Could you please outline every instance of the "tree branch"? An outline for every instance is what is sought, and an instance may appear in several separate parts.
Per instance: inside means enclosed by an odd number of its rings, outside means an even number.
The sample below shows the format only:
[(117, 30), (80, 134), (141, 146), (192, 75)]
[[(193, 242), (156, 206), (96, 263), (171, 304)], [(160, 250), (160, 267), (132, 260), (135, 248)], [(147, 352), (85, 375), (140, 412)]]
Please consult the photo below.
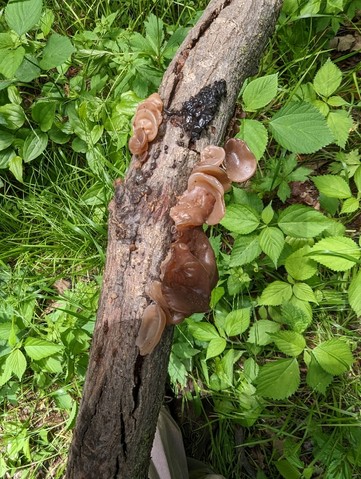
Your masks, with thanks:
[(267, 41), (273, 31), (282, 0), (215, 0), (210, 2), (202, 17), (186, 38), (167, 70), (160, 88), (160, 94), (168, 110), (179, 110), (183, 103), (205, 86), (223, 78), (227, 83), (227, 95), (211, 125), (202, 135), (200, 140), (191, 140), (180, 128), (173, 125), (170, 116), (165, 116), (160, 133), (149, 149), (149, 160), (141, 167), (133, 160), (124, 182), (116, 186), (115, 195), (109, 206), (109, 223), (107, 256), (102, 291), (84, 391), (70, 452), (67, 473), (67, 479), (147, 478), (150, 452), (160, 407), (163, 399), (173, 328), (167, 327), (160, 343), (152, 354), (141, 358), (135, 342), (143, 311), (149, 302), (145, 289), (150, 282), (159, 279), (159, 268), (169, 249), (172, 237), (171, 230), (172, 223), (168, 214), (176, 199), (185, 189), (190, 172), (197, 160), (199, 151), (208, 144), (220, 144), (223, 140), (228, 123), (233, 114), (240, 86), (247, 77), (256, 73), (260, 57)]

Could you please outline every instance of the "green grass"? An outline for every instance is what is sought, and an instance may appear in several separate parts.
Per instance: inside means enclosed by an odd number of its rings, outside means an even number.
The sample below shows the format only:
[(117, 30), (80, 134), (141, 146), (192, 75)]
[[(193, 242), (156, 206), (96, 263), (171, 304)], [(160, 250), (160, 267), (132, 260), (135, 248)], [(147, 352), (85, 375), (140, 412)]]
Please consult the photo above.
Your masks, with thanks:
[[(167, 51), (167, 41), (178, 28), (193, 25), (207, 2), (141, 1), (48, 1), (44, 5), (55, 15), (51, 30), (71, 39), (77, 49), (71, 61), (43, 71), (31, 81), (18, 81), (0, 90), (0, 104), (17, 104), (19, 97), (26, 120), (17, 128), (3, 127), (1, 132), (15, 136), (11, 145), (0, 151), (0, 395), (1, 399), (0, 454), (0, 478), (63, 478), (73, 427), (82, 390), (104, 266), (107, 237), (107, 207), (113, 193), (113, 180), (124, 175), (130, 158), (127, 149), (131, 118), (138, 100), (156, 90), (175, 49)], [(170, 386), (183, 400), (185, 412), (190, 407), (193, 419), (183, 429), (188, 450), (228, 478), (357, 479), (361, 467), (360, 370), (360, 328), (349, 286), (358, 278), (359, 264), (338, 271), (317, 262), (314, 276), (296, 282), (287, 271), (286, 257), (303, 246), (298, 240), (286, 242), (276, 268), (271, 259), (275, 252), (264, 253), (241, 265), (229, 266), (236, 233), (218, 225), (210, 230), (220, 272), (220, 282), (212, 299), (213, 309), (210, 315), (195, 315), (177, 328), (169, 370)], [(250, 182), (241, 202), (236, 194), (227, 198), (228, 205), (247, 202), (260, 212), (271, 203), (275, 214), (270, 224), (279, 230), (277, 216), (293, 201), (304, 201), (299, 197), (282, 198), (276, 187), (283, 161), (290, 153), (270, 135), (273, 115), (295, 99), (304, 85), (311, 84), (329, 57), (343, 74), (335, 93), (348, 104), (331, 108), (351, 114), (354, 122), (344, 147), (333, 143), (310, 154), (295, 153), (296, 165), (309, 168), (308, 178), (329, 174), (345, 179), (355, 198), (361, 197), (357, 181), (357, 155), (351, 156), (351, 150), (360, 150), (360, 98), (358, 53), (333, 51), (328, 44), (338, 31), (360, 32), (361, 20), (350, 13), (356, 2), (344, 1), (342, 9), (330, 10), (332, 2), (322, 2), (321, 16), (291, 9), (297, 3), (288, 0), (264, 56), (258, 78), (278, 73), (277, 92), (268, 103), (254, 112), (247, 112), (247, 119), (257, 120), (270, 134), (261, 160), (257, 177)], [(280, 386), (284, 396), (276, 400), (257, 380), (257, 369), (289, 357), (273, 340), (260, 344), (251, 340), (250, 332), (261, 319), (294, 333), (292, 340), (305, 345), (295, 361), (301, 375), (295, 391), (286, 382)], [(318, 302), (309, 301), (313, 315), (304, 329), (296, 330), (280, 322), (284, 314), (281, 304), (259, 304), (263, 291), (274, 281), (305, 283)], [(345, 197), (322, 203), (324, 216), (337, 222), (325, 232), (318, 233), (308, 240), (311, 246), (326, 236), (352, 238), (359, 248), (359, 208), (347, 214), (340, 213)], [(328, 387), (311, 387), (307, 376), (312, 355), (330, 339), (345, 356), (340, 374), (330, 375)], [(24, 142), (32, 140), (33, 130), (47, 134), (45, 147), (32, 161), (9, 164), (4, 153), (26, 157)], [(30, 47), (40, 57), (50, 34), (35, 28), (26, 33)], [(139, 52), (131, 32), (139, 32), (148, 42), (151, 29), (164, 39), (156, 52), (148, 46)], [(206, 339), (201, 324), (225, 340), (223, 350), (214, 355), (210, 338)], [(227, 321), (236, 310), (240, 325), (249, 314), (249, 324), (233, 335)], [(37, 357), (32, 348), (40, 340), (43, 357)], [(0, 20), (0, 33), (9, 31), (3, 16)], [(44, 115), (55, 107), (49, 124), (44, 124)], [(38, 117), (31, 112), (45, 104), (45, 111)], [(9, 376), (6, 362), (8, 357), (14, 358)], [(267, 229), (263, 222), (252, 235)], [(317, 190), (311, 194), (311, 200), (318, 201)], [(241, 105), (247, 111), (247, 104), (240, 94)], [(183, 411), (183, 426), (189, 415)], [(316, 372), (324, 379), (326, 370)], [(263, 181), (271, 175), (273, 184)], [(204, 436), (206, 445), (199, 451)], [(317, 96), (324, 104), (328, 98)], [(178, 32), (180, 42), (185, 32)]]

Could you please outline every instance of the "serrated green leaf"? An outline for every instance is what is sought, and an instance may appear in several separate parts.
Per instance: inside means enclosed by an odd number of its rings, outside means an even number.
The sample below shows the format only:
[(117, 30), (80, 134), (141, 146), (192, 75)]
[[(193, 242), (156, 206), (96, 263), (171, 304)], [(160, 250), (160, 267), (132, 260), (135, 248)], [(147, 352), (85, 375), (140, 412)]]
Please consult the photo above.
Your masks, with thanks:
[(322, 96), (329, 97), (337, 90), (341, 83), (342, 79), (342, 75), (341, 71), (331, 60), (327, 60), (327, 61), (319, 70), (315, 76), (313, 83), (315, 89), (318, 94)]
[(25, 119), (25, 115), (23, 110), (21, 106), (16, 104), (9, 104), (11, 103), (0, 106), (0, 124), (10, 129), (11, 130), (15, 130), (19, 128), (24, 125)]
[(19, 35), (22, 35), (32, 29), (39, 21), (41, 16), (42, 8), (42, 0), (9, 0), (9, 1), (5, 9), (5, 19), (9, 27), (13, 30)]
[(312, 289), (308, 284), (304, 283), (296, 283), (293, 287), (293, 293), (299, 300), (318, 303), (314, 293)]
[(261, 214), (262, 221), (266, 224), (268, 225), (272, 220), (274, 216), (274, 211), (272, 207), (271, 202), (270, 204), (266, 206), (263, 210)]
[(268, 255), (273, 262), (277, 269), (277, 262), (283, 249), (285, 243), (284, 236), (282, 232), (279, 228), (273, 227), (267, 227), (261, 230), (259, 237), (259, 243), (262, 250), (266, 255)]
[(302, 335), (294, 331), (278, 331), (278, 332), (271, 335), (271, 336), (279, 350), (285, 354), (289, 356), (296, 357), (302, 353), (306, 346), (306, 341)]
[(317, 263), (309, 257), (305, 256), (312, 250), (310, 246), (307, 245), (297, 250), (289, 256), (287, 258), (285, 262), (285, 266), (287, 273), (295, 279), (299, 281), (303, 281), (312, 277), (316, 273), (317, 269)]
[(13, 156), (9, 161), (8, 163), (8, 167), (9, 169), (18, 181), (22, 183), (23, 181), (23, 162), (21, 157), (17, 156)]
[(257, 159), (257, 161), (261, 159), (266, 149), (268, 141), (268, 134), (267, 130), (264, 125), (260, 122), (256, 120), (250, 119), (245, 119), (241, 121), (240, 130), (236, 137), (244, 140), (247, 144), (250, 149)]
[(312, 180), (316, 186), (319, 192), (331, 198), (340, 198), (338, 199), (349, 198), (352, 194), (350, 188), (348, 184), (344, 179), (339, 176), (333, 175), (324, 175), (322, 176), (315, 176)]
[(251, 193), (242, 188), (237, 187), (233, 186), (232, 191), (233, 203), (241, 205), (245, 205), (250, 207), (258, 213), (261, 214), (264, 207), (262, 200), (254, 193)]
[(245, 111), (254, 111), (265, 106), (270, 103), (277, 93), (278, 79), (278, 74), (272, 74), (270, 75), (264, 76), (256, 79), (250, 82), (246, 87), (244, 91), (242, 96), (244, 104)]
[(322, 115), (315, 107), (308, 103), (302, 102), (294, 102), (287, 105), (274, 115), (269, 124), (274, 137), (279, 144), (290, 151), (296, 153), (313, 153), (332, 142), (334, 138), (329, 128), (325, 119)]
[(249, 333), (248, 342), (261, 346), (263, 346), (272, 343), (273, 341), (271, 334), (276, 332), (280, 329), (280, 325), (275, 322), (267, 320), (259, 320), (254, 323), (250, 329)]
[(349, 286), (348, 293), (348, 297), (350, 305), (354, 311), (358, 316), (361, 316), (361, 271), (359, 271), (353, 278)]
[(49, 38), (47, 43), (43, 51), (43, 55), (40, 61), (40, 67), (44, 70), (48, 70), (56, 67), (61, 65), (67, 61), (75, 49), (71, 42), (69, 38), (59, 34), (53, 33)]
[(313, 101), (312, 100), (312, 105), (316, 107), (324, 117), (328, 117), (327, 116), (330, 110), (328, 105), (324, 101), (317, 99)]
[(257, 388), (257, 393), (261, 396), (270, 398), (276, 400), (285, 399), (295, 393), (300, 383), (300, 374), (297, 360), (294, 358), (289, 359), (280, 359), (266, 364), (260, 367), (259, 373), (256, 380)]
[(330, 106), (337, 107), (349, 105), (349, 103), (342, 98), (343, 97), (337, 95), (337, 96), (328, 97), (327, 102)]
[(250, 357), (245, 360), (243, 365), (244, 371), (245, 376), (246, 376), (248, 381), (253, 382), (256, 378), (258, 374), (259, 370), (259, 366), (258, 365), (253, 358)]
[(259, 225), (260, 220), (259, 215), (254, 209), (248, 206), (240, 205), (230, 205), (226, 210), (226, 214), (220, 223), (227, 229), (232, 232), (241, 234), (245, 235), (255, 230)]
[(23, 159), (26, 164), (30, 162), (42, 154), (46, 147), (48, 143), (48, 138), (47, 134), (42, 132), (38, 130), (33, 130), (27, 137), (24, 142), (22, 153)]
[(319, 263), (335, 271), (346, 271), (355, 265), (358, 261), (360, 259), (361, 251), (357, 245), (351, 238), (339, 236), (325, 238), (316, 243), (311, 249), (310, 257)]
[(307, 384), (313, 389), (325, 396), (327, 388), (330, 384), (332, 382), (333, 376), (325, 371), (320, 366), (312, 353), (311, 354), (311, 358), (310, 363), (308, 367), (306, 379)]
[(219, 338), (219, 335), (217, 331), (214, 326), (208, 323), (202, 322), (198, 323), (192, 323), (188, 326), (190, 331), (194, 338), (201, 341), (210, 341), (213, 339)]
[[(304, 308), (300, 307), (301, 302), (297, 305), (290, 302), (288, 303), (284, 303), (281, 308), (282, 322), (287, 325), (293, 330), (297, 332), (301, 333), (307, 329), (310, 324), (312, 320), (312, 309), (311, 313)], [(309, 303), (306, 303), (310, 309)]]
[(52, 10), (50, 9), (45, 9), (45, 11), (43, 11), (41, 19), (40, 26), (42, 32), (45, 37), (49, 34), (55, 18), (55, 16)]
[(341, 339), (337, 338), (333, 338), (318, 345), (312, 352), (319, 365), (328, 373), (332, 375), (339, 375), (349, 370), (353, 362), (353, 357), (349, 346)]
[(247, 330), (250, 324), (250, 308), (242, 308), (244, 309), (239, 309), (231, 311), (226, 317), (224, 323), (224, 329), (226, 333), (229, 337), (236, 336), (241, 334)]
[(255, 259), (261, 254), (261, 249), (259, 244), (259, 240), (257, 235), (246, 235), (244, 236), (240, 236), (236, 239), (232, 248), (230, 263), (231, 267), (237, 266), (241, 266), (245, 264), (250, 263)]
[(5, 367), (10, 369), (12, 373), (16, 375), (17, 376), (19, 380), (21, 380), (24, 373), (25, 372), (27, 363), (24, 354), (18, 349), (14, 349), (9, 355), (6, 360)]
[(361, 166), (358, 166), (356, 170), (355, 169), (354, 177), (354, 181), (359, 192), (361, 192)]
[(347, 214), (352, 213), (358, 210), (360, 205), (360, 203), (358, 199), (354, 197), (349, 197), (351, 198), (348, 198), (343, 202), (342, 207), (340, 213), (343, 214)]
[(28, 337), (25, 341), (24, 348), (26, 352), (30, 358), (36, 361), (47, 357), (59, 352), (63, 349), (62, 346), (56, 344), (48, 341), (37, 338), (32, 337)]
[(335, 143), (342, 148), (345, 148), (350, 132), (353, 126), (353, 120), (351, 116), (346, 111), (342, 110), (338, 110), (329, 113), (327, 117), (327, 123), (335, 139)]
[(46, 132), (50, 130), (53, 124), (55, 119), (56, 103), (53, 101), (43, 101), (41, 102), (37, 102), (32, 109), (32, 116), (34, 120), (39, 124), (41, 131)]
[(226, 344), (226, 340), (223, 338), (219, 337), (211, 340), (208, 345), (207, 349), (206, 358), (207, 360), (216, 356), (218, 356), (225, 350)]
[(329, 224), (329, 220), (319, 212), (309, 207), (301, 205), (291, 205), (291, 206), (282, 211), (279, 217), (278, 225), (285, 234), (297, 238), (312, 238), (316, 236), (326, 229)]
[(292, 286), (288, 283), (281, 281), (274, 281), (267, 286), (263, 291), (260, 299), (258, 304), (261, 305), (276, 306), (288, 301), (292, 295)]

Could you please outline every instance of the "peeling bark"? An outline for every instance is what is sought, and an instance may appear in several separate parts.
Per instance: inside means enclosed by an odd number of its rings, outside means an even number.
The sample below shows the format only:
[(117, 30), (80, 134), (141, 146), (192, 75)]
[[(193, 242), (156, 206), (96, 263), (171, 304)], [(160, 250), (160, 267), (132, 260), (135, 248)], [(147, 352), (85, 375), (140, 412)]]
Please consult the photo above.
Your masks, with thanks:
[(209, 144), (221, 144), (228, 124), (233, 114), (238, 93), (244, 80), (257, 72), (258, 63), (267, 41), (273, 31), (282, 0), (215, 0), (210, 2), (202, 17), (186, 38), (167, 70), (159, 91), (167, 110), (180, 110), (184, 101), (197, 94), (203, 87), (223, 78), (227, 85), (227, 95), (221, 102), (218, 113), (199, 140), (192, 140), (166, 115), (158, 136), (151, 145), (147, 162), (141, 167), (133, 159), (124, 182), (117, 183), (114, 197), (109, 206), (108, 248), (102, 291), (83, 396), (71, 447), (66, 478), (71, 479), (106, 479), (110, 478), (139, 479), (147, 478), (150, 452), (163, 395), (173, 331), (171, 327), (167, 327), (160, 343), (150, 356), (140, 357), (135, 342), (143, 311), (150, 301), (145, 291), (147, 285), (159, 278), (159, 268), (168, 251), (172, 238), (169, 210), (175, 203), (177, 197), (185, 190), (190, 172), (197, 161), (199, 151)]

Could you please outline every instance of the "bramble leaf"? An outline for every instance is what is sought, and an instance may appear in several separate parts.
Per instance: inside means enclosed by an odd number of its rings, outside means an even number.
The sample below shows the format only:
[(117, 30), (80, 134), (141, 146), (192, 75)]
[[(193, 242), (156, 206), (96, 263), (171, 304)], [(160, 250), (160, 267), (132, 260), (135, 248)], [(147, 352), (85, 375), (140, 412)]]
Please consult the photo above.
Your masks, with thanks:
[(241, 266), (245, 264), (250, 263), (260, 255), (262, 250), (259, 243), (259, 239), (257, 235), (246, 235), (237, 237), (234, 243), (231, 254), (230, 265), (232, 267), (237, 266)]
[(224, 329), (226, 333), (229, 337), (236, 336), (243, 333), (249, 327), (250, 321), (250, 308), (242, 308), (244, 309), (239, 309), (231, 311), (226, 317), (224, 323)]
[(206, 358), (207, 360), (213, 357), (218, 356), (223, 352), (226, 346), (226, 341), (224, 338), (218, 337), (211, 340), (208, 345), (207, 350)]
[(353, 363), (353, 357), (350, 348), (346, 342), (339, 338), (334, 338), (323, 342), (313, 349), (312, 353), (320, 366), (328, 373), (332, 375), (339, 375), (347, 371)]
[(279, 350), (285, 354), (289, 356), (296, 357), (301, 354), (306, 346), (306, 341), (302, 335), (294, 331), (289, 331), (283, 330), (273, 334), (271, 336)]
[(259, 236), (259, 243), (261, 248), (263, 252), (269, 256), (273, 262), (277, 269), (277, 262), (285, 244), (283, 232), (279, 228), (273, 227), (265, 227), (261, 232)]
[(5, 9), (5, 19), (9, 27), (13, 30), (20, 36), (27, 32), (36, 25), (39, 21), (41, 17), (42, 7), (42, 0), (9, 0), (9, 1)]
[(260, 220), (257, 212), (252, 208), (248, 206), (240, 205), (230, 205), (226, 210), (226, 214), (220, 223), (227, 229), (232, 232), (241, 234), (245, 235), (255, 230), (259, 225)]
[(353, 126), (353, 120), (351, 116), (346, 111), (342, 110), (338, 110), (329, 113), (327, 117), (327, 123), (335, 139), (335, 143), (342, 148), (345, 148), (348, 137)]
[(254, 323), (250, 329), (249, 333), (248, 342), (261, 346), (263, 346), (274, 342), (269, 333), (273, 333), (277, 332), (280, 328), (279, 324), (275, 322), (267, 320), (259, 320)]
[(355, 265), (361, 257), (361, 250), (351, 238), (339, 236), (335, 236), (322, 239), (315, 244), (311, 249), (310, 258), (335, 271), (346, 271)]
[(262, 123), (256, 120), (250, 119), (242, 119), (240, 126), (240, 130), (236, 137), (244, 140), (247, 144), (249, 148), (258, 160), (261, 159), (266, 149), (268, 141), (268, 134), (267, 130)]
[(304, 102), (294, 102), (287, 105), (274, 115), (269, 125), (274, 137), (279, 144), (290, 151), (296, 153), (313, 153), (332, 142), (334, 138), (323, 115), (311, 104)]
[(317, 263), (309, 257), (305, 256), (312, 250), (310, 246), (307, 245), (297, 250), (289, 256), (287, 258), (285, 262), (285, 266), (287, 273), (291, 275), (295, 280), (302, 281), (310, 278), (316, 273), (317, 269)]
[(243, 92), (242, 96), (245, 108), (244, 107), (245, 111), (254, 111), (258, 109), (266, 106), (275, 97), (277, 93), (278, 79), (278, 74), (271, 74), (256, 79), (250, 82), (246, 87)]
[(315, 357), (311, 352), (311, 358), (309, 366), (308, 364), (308, 369), (306, 379), (307, 384), (313, 389), (319, 392), (324, 395), (326, 394), (326, 390), (330, 383), (332, 382), (333, 376), (322, 369), (315, 358)]
[(276, 306), (288, 301), (292, 295), (292, 286), (288, 283), (281, 281), (274, 281), (267, 286), (263, 291), (261, 297), (259, 301), (259, 305), (265, 305)]
[(198, 323), (193, 323), (189, 324), (189, 328), (191, 333), (193, 337), (201, 341), (210, 341), (213, 339), (219, 338), (219, 335), (217, 331), (214, 326), (208, 323), (202, 322)]
[(319, 69), (314, 78), (313, 84), (315, 89), (318, 94), (325, 97), (329, 97), (337, 90), (341, 83), (342, 79), (342, 75), (341, 71), (331, 60), (327, 60), (327, 62)]
[(352, 308), (358, 316), (361, 316), (361, 271), (359, 271), (353, 278), (349, 286), (348, 292), (348, 296), (349, 302)]
[(24, 347), (26, 352), (31, 359), (35, 360), (39, 360), (45, 358), (54, 354), (62, 350), (64, 348), (57, 344), (38, 338), (32, 337), (28, 337), (25, 341)]
[(278, 222), (278, 225), (285, 234), (297, 238), (312, 238), (318, 235), (328, 227), (330, 222), (326, 217), (319, 212), (309, 207), (301, 205), (292, 205), (281, 212)]
[(332, 198), (344, 199), (352, 196), (350, 188), (348, 184), (344, 179), (339, 176), (333, 175), (324, 175), (322, 176), (313, 177), (312, 180), (316, 186), (320, 193)]
[(273, 362), (270, 362), (260, 367), (259, 373), (256, 380), (257, 388), (257, 393), (261, 396), (270, 398), (276, 400), (285, 399), (296, 392), (300, 382), (300, 373), (298, 363), (294, 357), (290, 359), (280, 359)]

